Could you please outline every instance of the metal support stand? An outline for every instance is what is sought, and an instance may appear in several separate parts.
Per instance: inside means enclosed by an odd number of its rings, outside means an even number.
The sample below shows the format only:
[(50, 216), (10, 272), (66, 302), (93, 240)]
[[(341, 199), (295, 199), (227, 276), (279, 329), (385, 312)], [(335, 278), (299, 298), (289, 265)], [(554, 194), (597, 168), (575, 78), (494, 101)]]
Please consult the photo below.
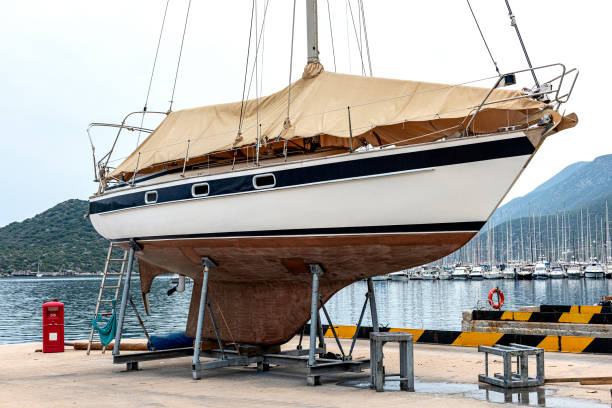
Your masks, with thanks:
[(370, 335), (370, 358), (371, 380), (371, 387), (375, 388), (378, 393), (384, 391), (384, 386), (386, 377), (383, 361), (384, 356), (383, 351), (384, 344), (388, 342), (398, 342), (400, 353), (400, 373), (399, 378), (400, 386), (400, 390), (407, 391), (414, 391), (414, 368), (413, 345), (413, 338), (412, 334), (406, 333), (386, 333), (372, 332)]
[(203, 268), (203, 281), (201, 291), (200, 301), (198, 315), (197, 327), (192, 364), (192, 374), (194, 380), (199, 380), (200, 378), (199, 366), (200, 362), (199, 360), (202, 337), (203, 324), (204, 322), (208, 284), (209, 273), (211, 268), (218, 267), (209, 257), (203, 257), (201, 260)]
[[(545, 381), (544, 370), (544, 349), (512, 343), (509, 346), (497, 345), (493, 347), (483, 346), (478, 346), (478, 352), (485, 352), (485, 374), (478, 375), (478, 381), (505, 388), (528, 387), (543, 385)], [(504, 370), (503, 375), (499, 373), (494, 373), (493, 377), (489, 377), (488, 362), (488, 353), (502, 356)], [(531, 354), (536, 356), (536, 377), (528, 377), (528, 358)], [(516, 356), (517, 372), (512, 372), (512, 358)]]
[(122, 299), (114, 344), (113, 352), (113, 356), (116, 356), (120, 354), (120, 343), (122, 334), (122, 330), (129, 296), (131, 277), (133, 267), (134, 253), (143, 249), (132, 239), (129, 240), (129, 251), (127, 263), (127, 271), (124, 280)]
[[(309, 265), (313, 275), (313, 282), (311, 303), (310, 348), (306, 350), (301, 348), (301, 342), (304, 332), (300, 335), (300, 344), (297, 349), (282, 351), (259, 346), (239, 345), (236, 350), (225, 349), (217, 328), (211, 305), (207, 300), (208, 282), (210, 270), (218, 265), (208, 258), (204, 257), (202, 261), (203, 269), (203, 280), (197, 322), (197, 332), (194, 347), (126, 354), (114, 356), (113, 363), (118, 364), (126, 364), (128, 370), (138, 369), (138, 362), (143, 361), (149, 361), (182, 357), (192, 355), (192, 375), (195, 380), (200, 379), (200, 372), (204, 370), (224, 367), (257, 365), (257, 372), (269, 371), (271, 365), (283, 365), (299, 367), (306, 370), (307, 385), (319, 385), (321, 376), (347, 372), (359, 373), (370, 366), (370, 359), (347, 360), (340, 360), (336, 358), (327, 358), (324, 334), (320, 319), (318, 310), (320, 298), (319, 293), (319, 279), (323, 272), (321, 266), (317, 264)], [(202, 333), (207, 308), (211, 318), (211, 323), (217, 337), (218, 349), (201, 350)], [(200, 362), (200, 357), (211, 359), (211, 361)], [(317, 336), (320, 344), (317, 348)]]
[[(319, 299), (319, 279), (323, 272), (321, 266), (317, 264), (310, 264), (309, 267), (312, 274), (311, 312), (310, 331), (310, 340), (308, 364), (309, 367), (314, 367), (317, 363), (316, 359), (317, 343), (316, 345), (317, 337), (317, 333), (322, 331), (319, 327), (320, 324), (318, 307)], [(307, 384), (313, 386), (320, 385), (320, 376), (315, 376), (309, 375), (307, 378)]]

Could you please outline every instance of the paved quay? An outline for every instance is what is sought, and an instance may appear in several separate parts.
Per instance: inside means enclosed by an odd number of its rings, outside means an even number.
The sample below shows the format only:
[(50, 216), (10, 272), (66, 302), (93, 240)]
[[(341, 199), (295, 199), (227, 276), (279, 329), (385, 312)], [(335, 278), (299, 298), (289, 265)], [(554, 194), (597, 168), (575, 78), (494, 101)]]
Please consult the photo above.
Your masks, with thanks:
[[(204, 372), (201, 381), (191, 380), (190, 358), (186, 358), (141, 363), (139, 372), (125, 372), (125, 365), (112, 365), (110, 351), (103, 355), (97, 350), (88, 356), (82, 351), (75, 351), (67, 347), (65, 353), (43, 354), (34, 350), (42, 348), (40, 342), (0, 346), (0, 407), (130, 407), (335, 407), (375, 406), (396, 407), (463, 407), (498, 406), (505, 399), (502, 393), (479, 388), (476, 376), (484, 371), (483, 355), (474, 348), (418, 344), (414, 346), (416, 385), (416, 392), (391, 392), (377, 393), (371, 390), (339, 385), (343, 381), (367, 382), (369, 370), (361, 374), (351, 373), (322, 378), (322, 386), (310, 387), (305, 384), (304, 374), (297, 369), (286, 367), (272, 367), (270, 372), (257, 373), (255, 368), (225, 368)], [(612, 355), (575, 354), (546, 352), (546, 377), (579, 377), (612, 376)], [(582, 386), (577, 383), (546, 384), (540, 392), (547, 406), (590, 407), (609, 407), (612, 402), (610, 396), (611, 385), (596, 385)], [(385, 345), (385, 363), (388, 373), (398, 372), (399, 354), (396, 345)], [(359, 340), (354, 357), (364, 357), (368, 354), (369, 342)], [(490, 361), (491, 370), (502, 371), (501, 360)], [(536, 394), (534, 390), (529, 396), (532, 405), (536, 403)], [(295, 347), (295, 339), (282, 348)], [(335, 346), (329, 342), (328, 349), (334, 352)], [(515, 394), (513, 398), (518, 401), (519, 395)], [(350, 341), (343, 341), (347, 348)]]

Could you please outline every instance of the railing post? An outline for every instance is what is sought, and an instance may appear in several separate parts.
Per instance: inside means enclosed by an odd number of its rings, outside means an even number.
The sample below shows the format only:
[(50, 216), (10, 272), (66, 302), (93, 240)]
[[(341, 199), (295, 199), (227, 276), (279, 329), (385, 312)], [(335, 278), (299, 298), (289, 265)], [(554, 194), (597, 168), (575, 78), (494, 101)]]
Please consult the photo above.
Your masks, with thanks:
[(351, 106), (347, 106), (348, 120), (349, 128), (350, 146), (350, 151), (352, 154), (353, 150), (353, 137), (351, 120), (350, 107)]
[(131, 186), (134, 186), (136, 177), (139, 164), (141, 153), (140, 151), (139, 151), (136, 165), (132, 179)]
[(190, 140), (187, 140), (187, 145), (185, 157), (184, 159), (184, 163), (182, 171), (181, 177), (184, 177), (185, 172), (186, 168), (186, 164), (188, 160), (188, 156), (190, 144)]

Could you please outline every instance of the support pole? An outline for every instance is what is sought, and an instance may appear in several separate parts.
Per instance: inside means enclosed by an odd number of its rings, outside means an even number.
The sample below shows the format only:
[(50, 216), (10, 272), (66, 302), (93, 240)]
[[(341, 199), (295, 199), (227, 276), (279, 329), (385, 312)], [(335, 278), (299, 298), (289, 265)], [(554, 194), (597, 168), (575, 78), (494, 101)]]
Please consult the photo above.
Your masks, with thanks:
[(203, 257), (201, 260), (203, 268), (203, 278), (198, 315), (196, 338), (194, 346), (194, 353), (192, 363), (192, 373), (194, 380), (200, 379), (200, 375), (198, 367), (202, 337), (203, 324), (206, 311), (206, 302), (209, 273), (211, 268), (218, 266), (208, 257)]
[(125, 312), (128, 304), (131, 276), (133, 268), (134, 253), (141, 250), (141, 247), (131, 238), (129, 242), (129, 248), (127, 270), (124, 280), (123, 288), (122, 299), (115, 337), (113, 352), (113, 356), (120, 354), (120, 344), (122, 332), (122, 329), (125, 317)]
[(368, 277), (367, 281), (368, 291), (368, 296), (370, 301), (370, 305), (372, 324), (372, 328), (373, 332), (379, 332), (379, 326), (377, 310), (374, 292), (374, 287), (372, 279)]
[(316, 342), (317, 338), (319, 314), (318, 308), (319, 298), (319, 278), (323, 273), (322, 268), (317, 263), (309, 265), (312, 275), (312, 285), (311, 308), (310, 335), (309, 357), (308, 364), (310, 366), (316, 365), (316, 357), (315, 357), (317, 346)]

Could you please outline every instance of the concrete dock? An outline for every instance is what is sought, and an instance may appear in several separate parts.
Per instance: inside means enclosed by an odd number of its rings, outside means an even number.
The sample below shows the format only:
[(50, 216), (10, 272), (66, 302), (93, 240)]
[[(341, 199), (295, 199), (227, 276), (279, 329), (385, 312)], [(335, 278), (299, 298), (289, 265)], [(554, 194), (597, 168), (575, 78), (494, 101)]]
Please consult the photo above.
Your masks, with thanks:
[[(272, 367), (269, 372), (258, 373), (255, 368), (225, 368), (203, 373), (202, 381), (192, 381), (189, 357), (162, 361), (143, 362), (138, 372), (125, 372), (125, 365), (113, 365), (110, 353), (93, 352), (89, 357), (82, 351), (75, 351), (68, 347), (64, 353), (44, 354), (34, 351), (41, 348), (40, 342), (0, 346), (0, 407), (143, 407), (288, 407), (354, 407), (359, 406), (412, 407), (464, 407), (497, 406), (505, 400), (502, 393), (478, 385), (477, 376), (484, 371), (483, 355), (474, 348), (419, 344), (414, 345), (416, 392), (389, 392), (377, 393), (372, 390), (339, 384), (348, 381), (362, 384), (369, 380), (369, 371), (359, 374), (351, 373), (322, 378), (322, 386), (307, 387), (303, 371), (288, 367)], [(544, 398), (547, 406), (598, 407), (609, 407), (612, 402), (610, 394), (611, 385), (580, 385), (576, 383), (554, 383), (541, 387), (540, 398)], [(575, 354), (547, 352), (545, 356), (546, 377), (587, 377), (612, 375), (612, 355)], [(399, 353), (396, 345), (390, 344), (385, 347), (385, 363), (388, 373), (397, 372)], [(367, 357), (369, 342), (358, 340), (354, 356)], [(501, 372), (501, 361), (489, 361), (492, 368)], [(295, 339), (282, 348), (294, 348), (297, 343)], [(536, 397), (534, 388), (531, 403), (535, 405)], [(334, 345), (329, 342), (329, 349), (334, 352)], [(348, 348), (350, 344), (348, 340), (342, 345)], [(518, 394), (511, 397), (518, 402)]]

